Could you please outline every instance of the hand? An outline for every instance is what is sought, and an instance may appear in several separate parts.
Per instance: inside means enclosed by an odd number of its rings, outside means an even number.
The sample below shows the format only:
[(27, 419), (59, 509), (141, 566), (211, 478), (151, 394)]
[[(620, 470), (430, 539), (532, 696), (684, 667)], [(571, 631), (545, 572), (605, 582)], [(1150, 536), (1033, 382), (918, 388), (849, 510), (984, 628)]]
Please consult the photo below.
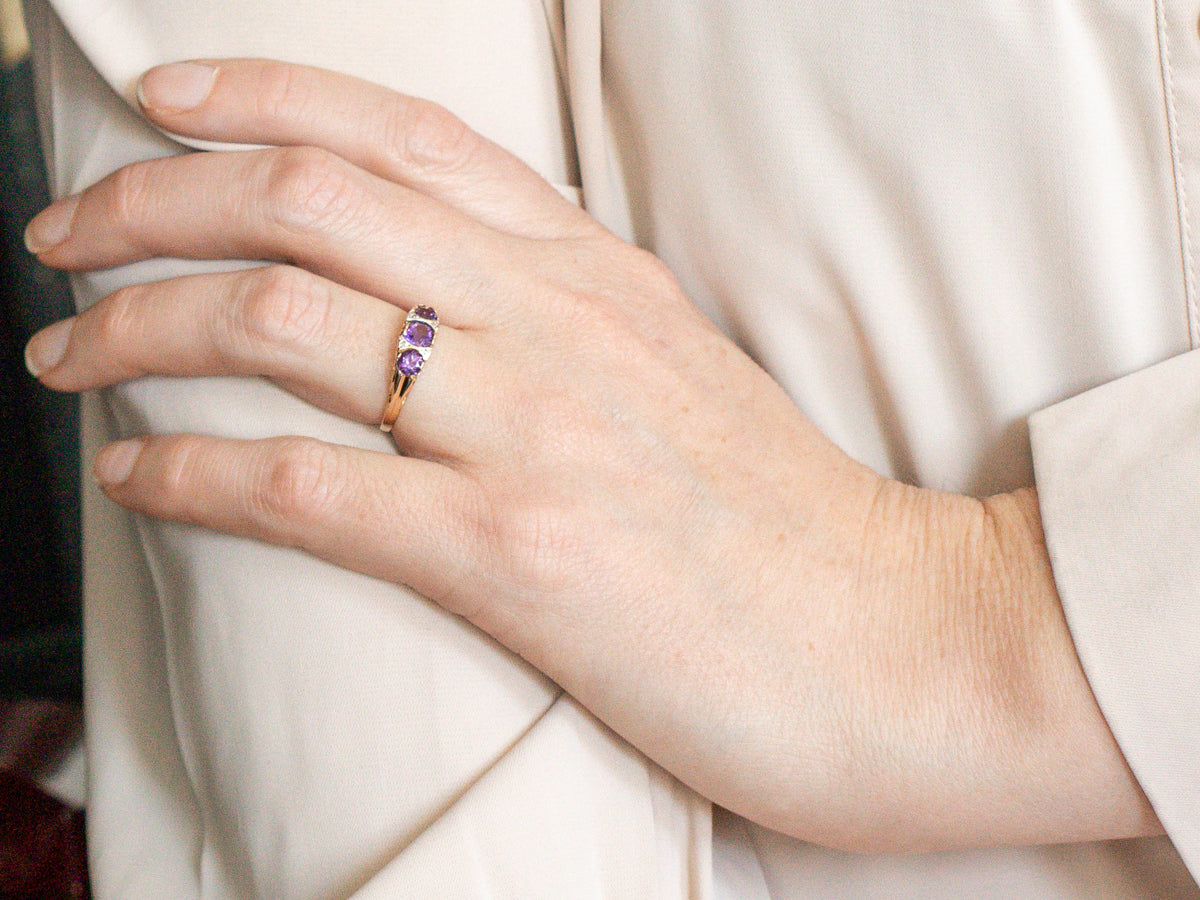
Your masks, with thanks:
[(29, 365), (49, 387), (75, 391), (151, 375), (259, 374), (367, 428), (379, 421), (404, 310), (423, 303), (441, 316), (435, 347), (394, 430), (400, 455), (372, 453), (300, 438), (240, 443), (195, 435), (149, 436), (107, 447), (95, 464), (108, 496), (140, 512), (288, 545), (414, 588), (467, 619), (547, 673), (615, 730), (697, 790), (756, 821), (812, 841), (859, 849), (1112, 837), (1154, 830), (1154, 818), (1107, 731), (1080, 671), (1057, 603), (1030, 491), (982, 502), (891, 483), (845, 457), (803, 417), (776, 384), (697, 313), (659, 261), (611, 236), (521, 164), (437, 107), (326, 72), (261, 62), (223, 61), (210, 66), (156, 69), (142, 82), (146, 114), (166, 130), (205, 139), (278, 145), (276, 150), (196, 154), (130, 166), (41, 214), (28, 229), (29, 244), (48, 265), (80, 271), (159, 255), (275, 260), (261, 269), (183, 278), (125, 289), (30, 341)]

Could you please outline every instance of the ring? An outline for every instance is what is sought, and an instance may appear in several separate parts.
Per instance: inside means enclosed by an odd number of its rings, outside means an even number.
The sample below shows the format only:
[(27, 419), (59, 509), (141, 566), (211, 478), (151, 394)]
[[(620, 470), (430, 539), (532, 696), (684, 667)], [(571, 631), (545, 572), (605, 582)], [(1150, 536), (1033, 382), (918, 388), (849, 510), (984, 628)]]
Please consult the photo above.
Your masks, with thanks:
[(398, 340), (396, 359), (392, 369), (389, 395), (379, 427), (383, 432), (390, 432), (417, 378), (429, 357), (438, 326), (438, 317), (433, 308), (426, 306), (417, 306), (408, 313), (403, 329)]

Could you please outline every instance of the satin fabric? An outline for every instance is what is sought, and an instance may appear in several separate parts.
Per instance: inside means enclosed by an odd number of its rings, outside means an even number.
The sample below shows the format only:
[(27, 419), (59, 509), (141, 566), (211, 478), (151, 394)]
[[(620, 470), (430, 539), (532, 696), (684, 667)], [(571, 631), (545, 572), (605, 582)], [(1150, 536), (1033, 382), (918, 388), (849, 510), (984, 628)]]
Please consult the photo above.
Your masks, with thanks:
[[(98, 896), (442, 896), (1027, 897), (1200, 897), (1184, 861), (1200, 869), (1200, 782), (1191, 750), (1200, 734), (1196, 555), (1200, 368), (1191, 212), (1200, 125), (1200, 49), (1195, 8), (1164, 0), (1063, 0), (810, 4), (692, 0), (629, 2), (372, 4), (348, 16), (328, 4), (212, 3), (56, 0), (64, 27), (33, 3), (48, 146), (58, 193), (75, 190), (129, 160), (180, 151), (128, 107), (135, 77), (152, 63), (195, 56), (265, 55), (334, 67), (443, 102), (555, 181), (581, 187), (585, 206), (611, 228), (660, 254), (703, 310), (766, 367), (835, 443), (884, 474), (977, 495), (1037, 482), (1055, 574), (1080, 655), (1106, 717), (1172, 839), (896, 857), (845, 856), (795, 842), (718, 811), (710, 833), (709, 805), (663, 774), (508, 653), (413, 596), (284, 551), (129, 517), (93, 495), (88, 500), (87, 658), (93, 864)], [(381, 436), (337, 421), (257, 381), (150, 379), (87, 399), (88, 444), (148, 428), (252, 435), (299, 432), (382, 449)], [(83, 306), (120, 284), (196, 268), (161, 261), (76, 279)]]

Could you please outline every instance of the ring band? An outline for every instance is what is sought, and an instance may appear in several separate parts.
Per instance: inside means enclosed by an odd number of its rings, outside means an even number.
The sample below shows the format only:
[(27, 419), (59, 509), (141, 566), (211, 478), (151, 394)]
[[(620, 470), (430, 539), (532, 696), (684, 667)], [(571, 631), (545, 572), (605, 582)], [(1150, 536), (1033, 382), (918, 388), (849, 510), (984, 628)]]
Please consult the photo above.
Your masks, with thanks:
[(409, 312), (398, 341), (395, 363), (392, 369), (389, 393), (379, 428), (385, 432), (390, 432), (404, 404), (408, 394), (429, 357), (438, 326), (438, 315), (432, 308), (427, 306), (418, 306)]

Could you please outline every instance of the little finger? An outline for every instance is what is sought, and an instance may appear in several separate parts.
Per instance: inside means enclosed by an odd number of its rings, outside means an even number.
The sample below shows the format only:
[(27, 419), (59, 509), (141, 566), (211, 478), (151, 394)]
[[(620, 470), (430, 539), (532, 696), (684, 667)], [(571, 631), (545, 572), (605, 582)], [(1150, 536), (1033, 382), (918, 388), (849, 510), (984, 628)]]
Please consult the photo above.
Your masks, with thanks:
[(151, 517), (197, 525), (225, 533), (298, 548), (344, 567), (408, 586), (435, 600), (452, 602), (477, 585), (481, 575), (472, 561), (483, 558), (483, 551), (472, 543), (482, 531), (477, 523), (485, 504), (474, 481), (440, 464), (295, 437), (241, 441), (194, 435), (140, 437), (110, 445), (98, 454), (93, 467), (103, 489), (114, 501)]

